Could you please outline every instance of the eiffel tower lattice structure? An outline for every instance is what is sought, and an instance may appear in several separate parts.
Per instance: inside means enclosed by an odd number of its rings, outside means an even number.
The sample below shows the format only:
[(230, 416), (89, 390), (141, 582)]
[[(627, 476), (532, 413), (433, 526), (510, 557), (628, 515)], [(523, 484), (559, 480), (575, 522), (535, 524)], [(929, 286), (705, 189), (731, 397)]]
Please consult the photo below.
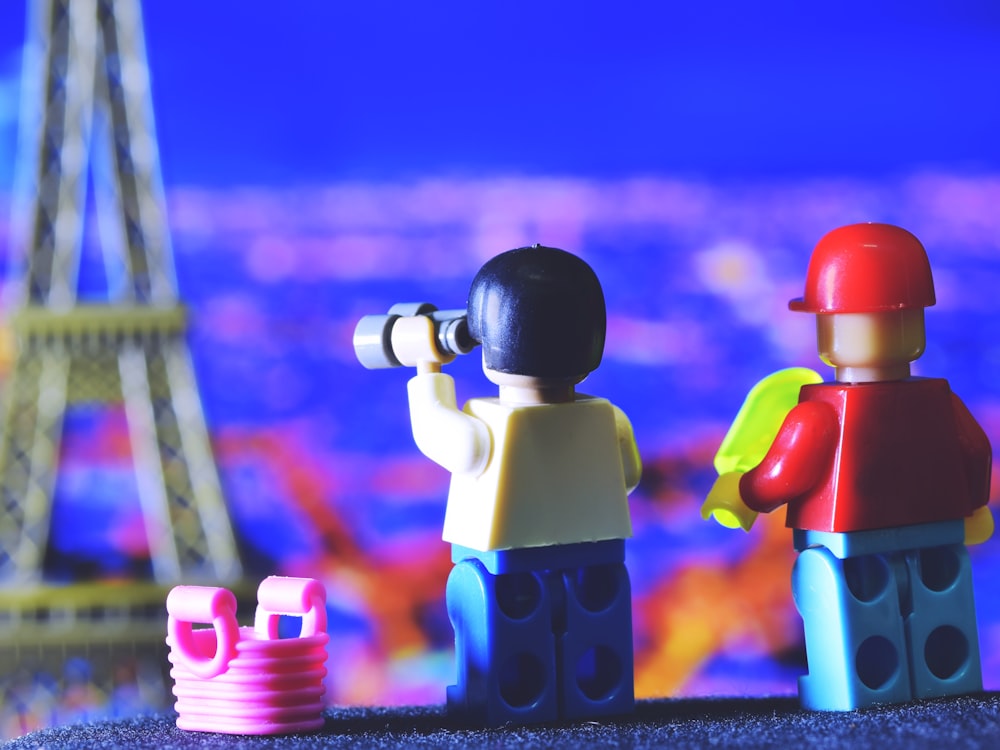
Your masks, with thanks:
[[(186, 341), (186, 315), (178, 300), (153, 120), (139, 0), (39, 0), (28, 10), (39, 55), (41, 107), (35, 118), (35, 169), (22, 232), (26, 258), (20, 303), (9, 320), (18, 344), (13, 369), (6, 387), (0, 454), (0, 587), (42, 584), (65, 411), (74, 404), (123, 404), (155, 582), (163, 586), (183, 582), (234, 582), (243, 572), (211, 449)], [(78, 303), (78, 281), (90, 169), (109, 293), (105, 304)], [(32, 126), (22, 121), (22, 137)]]

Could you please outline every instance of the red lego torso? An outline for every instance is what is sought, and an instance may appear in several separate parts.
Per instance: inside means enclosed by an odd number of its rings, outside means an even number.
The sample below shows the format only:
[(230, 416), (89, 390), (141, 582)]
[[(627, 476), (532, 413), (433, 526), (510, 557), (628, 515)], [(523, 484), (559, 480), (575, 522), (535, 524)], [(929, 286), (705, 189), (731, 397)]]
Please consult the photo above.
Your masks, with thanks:
[(828, 383), (802, 387), (799, 405), (788, 416), (766, 459), (742, 479), (741, 492), (748, 507), (766, 511), (788, 502), (787, 525), (794, 528), (841, 532), (883, 528), (964, 518), (988, 500), (991, 449), (986, 436), (943, 379), (910, 379), (897, 381), (858, 384)]

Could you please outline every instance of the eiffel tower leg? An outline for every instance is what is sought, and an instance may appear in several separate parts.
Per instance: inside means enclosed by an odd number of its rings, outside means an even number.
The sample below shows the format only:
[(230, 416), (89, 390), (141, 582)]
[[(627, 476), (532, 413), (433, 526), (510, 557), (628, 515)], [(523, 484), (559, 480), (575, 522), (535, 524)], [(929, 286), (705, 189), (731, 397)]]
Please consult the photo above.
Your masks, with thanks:
[(110, 129), (110, 145), (115, 174), (115, 191), (121, 222), (123, 246), (131, 287), (123, 290), (125, 297), (143, 303), (162, 305), (175, 303), (177, 294), (159, 163), (142, 28), (142, 12), (139, 0), (98, 0), (97, 12), (103, 44), (105, 67), (97, 81), (98, 101), (106, 108)]
[(218, 472), (209, 438), (188, 348), (182, 339), (166, 341), (161, 349), (170, 398), (165, 404), (164, 413), (169, 409), (172, 415), (163, 421), (166, 425), (175, 424), (177, 441), (188, 471), (187, 481), (200, 514), (204, 532), (216, 580), (236, 582), (243, 574), (227, 507), (224, 501)]
[(0, 516), (0, 581), (38, 582), (42, 579), (44, 557), (49, 538), (53, 492), (66, 402), (70, 357), (63, 348), (25, 352), (20, 354), (7, 389), (7, 400), (0, 451), (0, 500), (3, 512)]
[(132, 343), (124, 344), (119, 357), (122, 388), (153, 564), (154, 577), (164, 584), (182, 580), (235, 581), (241, 574), (235, 543), (211, 457), (210, 448), (188, 361), (182, 346), (177, 341), (168, 339), (146, 349)]
[(26, 245), (29, 251), (26, 285), (27, 301), (32, 304), (69, 305), (75, 301), (79, 251), (82, 233), (84, 195), (96, 64), (97, 28), (95, 0), (44, 0), (33, 9), (33, 18), (44, 47), (46, 69), (37, 154), (37, 171), (34, 175), (30, 225)]
[(167, 495), (167, 487), (156, 436), (156, 421), (150, 392), (145, 353), (139, 344), (125, 343), (119, 355), (119, 371), (139, 494), (150, 552), (154, 579), (161, 584), (180, 583), (182, 575), (178, 549), (172, 538), (170, 502)]

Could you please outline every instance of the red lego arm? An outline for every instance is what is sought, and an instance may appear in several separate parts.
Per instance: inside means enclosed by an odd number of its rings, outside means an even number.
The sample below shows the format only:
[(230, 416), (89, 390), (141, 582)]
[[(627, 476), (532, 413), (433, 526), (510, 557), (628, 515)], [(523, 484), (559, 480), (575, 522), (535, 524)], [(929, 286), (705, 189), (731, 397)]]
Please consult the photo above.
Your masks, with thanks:
[(804, 402), (795, 406), (785, 419), (778, 434), (761, 463), (743, 476), (740, 482), (740, 495), (748, 507), (759, 512), (769, 512), (810, 490), (824, 475), (838, 442), (839, 428), (836, 414), (830, 406), (821, 402)]
[(952, 394), (952, 404), (958, 430), (958, 437), (971, 497), (976, 508), (986, 505), (989, 499), (991, 474), (992, 451), (988, 438), (983, 430), (964, 404), (958, 397)]

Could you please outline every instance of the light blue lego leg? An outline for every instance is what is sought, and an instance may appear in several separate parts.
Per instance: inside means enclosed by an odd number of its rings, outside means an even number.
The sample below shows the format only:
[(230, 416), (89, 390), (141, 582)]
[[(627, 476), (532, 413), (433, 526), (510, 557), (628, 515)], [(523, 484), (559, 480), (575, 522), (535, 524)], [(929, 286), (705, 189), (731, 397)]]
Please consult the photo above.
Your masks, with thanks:
[(555, 654), (555, 640), (552, 629), (552, 598), (546, 580), (531, 572), (491, 575), (480, 560), (468, 559), (456, 564), (449, 577), (446, 592), (447, 609), (455, 631), (456, 658), (458, 673), (457, 684), (447, 688), (448, 715), (461, 722), (489, 726), (498, 726), (508, 722), (523, 724), (550, 721), (558, 718)]
[(809, 673), (799, 679), (800, 702), (804, 708), (815, 710), (849, 710), (879, 704), (910, 701), (910, 681), (903, 622), (900, 610), (897, 577), (906, 575), (905, 568), (888, 556), (866, 555), (840, 560), (824, 547), (802, 549), (795, 565), (792, 578), (793, 597), (804, 623)]
[(634, 692), (631, 593), (629, 577), (624, 563), (608, 563), (562, 572), (560, 582), (565, 594), (565, 606), (557, 609), (556, 632), (561, 634), (558, 638), (558, 662), (560, 671), (560, 713), (563, 718), (571, 720), (629, 713), (634, 709)]
[(914, 698), (924, 698), (966, 694), (982, 690), (982, 676), (970, 560), (964, 544), (954, 544), (907, 552), (905, 558), (910, 575), (910, 613), (906, 620)]

